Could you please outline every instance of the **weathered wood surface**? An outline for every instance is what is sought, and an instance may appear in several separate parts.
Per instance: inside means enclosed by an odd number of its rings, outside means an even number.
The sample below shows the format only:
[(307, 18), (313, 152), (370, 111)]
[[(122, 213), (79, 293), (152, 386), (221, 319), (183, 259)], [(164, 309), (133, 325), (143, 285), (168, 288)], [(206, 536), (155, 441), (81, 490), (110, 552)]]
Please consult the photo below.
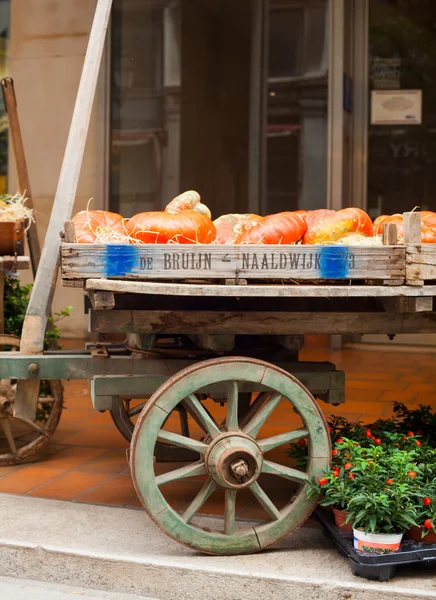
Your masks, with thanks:
[(436, 296), (436, 285), (417, 288), (407, 286), (359, 285), (336, 285), (284, 284), (252, 284), (245, 286), (210, 284), (198, 284), (155, 282), (145, 282), (103, 279), (87, 279), (86, 284), (87, 291), (105, 291), (123, 294), (133, 294), (175, 296), (222, 297), (287, 297), (291, 298), (312, 297), (317, 298), (364, 297), (426, 297)]
[(0, 256), (0, 270), (3, 271), (9, 271), (9, 270), (13, 271), (26, 270), (30, 268), (30, 258), (27, 256), (16, 256), (18, 257), (10, 256)]
[(289, 335), (320, 334), (384, 334), (407, 333), (436, 333), (436, 313), (405, 313), (393, 314), (385, 312), (321, 312), (317, 313), (305, 312), (215, 311), (142, 311), (121, 310), (109, 312), (90, 311), (90, 331), (102, 333), (141, 333), (158, 334), (165, 333), (190, 335), (201, 334)]
[(406, 277), (408, 285), (412, 285), (417, 282), (430, 281), (436, 281), (436, 244), (409, 244), (406, 249)]
[(285, 280), (308, 280), (401, 279), (405, 277), (405, 248), (397, 246), (366, 247), (282, 245), (266, 246), (185, 245), (108, 245), (62, 244), (62, 275), (64, 279), (112, 278), (117, 279), (149, 280), (161, 279), (176, 280), (193, 278), (206, 279), (231, 279), (238, 278), (262, 280), (266, 279)]
[[(112, 4), (112, 0), (98, 0), (92, 26), (65, 152), (50, 220), (41, 257), (42, 268), (38, 269), (23, 326), (20, 353), (25, 354), (37, 354), (43, 352), (44, 338), (56, 282), (60, 259), (59, 250), (61, 242), (59, 234), (62, 230), (66, 220), (70, 219), (72, 214), (94, 100)], [(17, 394), (14, 410), (16, 416), (33, 420), (36, 415), (39, 391), (39, 381), (22, 380), (18, 382)]]

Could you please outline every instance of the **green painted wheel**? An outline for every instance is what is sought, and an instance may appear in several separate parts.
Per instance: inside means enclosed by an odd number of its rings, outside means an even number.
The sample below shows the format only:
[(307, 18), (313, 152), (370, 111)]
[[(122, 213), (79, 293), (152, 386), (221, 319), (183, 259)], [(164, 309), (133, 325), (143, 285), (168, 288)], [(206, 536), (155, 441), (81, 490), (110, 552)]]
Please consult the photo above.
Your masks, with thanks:
[[(317, 497), (308, 498), (309, 481), (318, 477), (330, 465), (331, 447), (326, 423), (318, 406), (308, 390), (290, 374), (268, 363), (254, 359), (237, 357), (210, 360), (196, 364), (180, 372), (157, 390), (141, 413), (134, 430), (131, 447), (132, 476), (139, 498), (150, 516), (166, 534), (179, 542), (204, 552), (214, 554), (240, 554), (257, 552), (275, 543), (292, 532), (308, 518), (317, 502)], [(201, 460), (157, 475), (154, 470), (154, 449), (157, 442), (166, 442), (200, 453)], [(167, 417), (180, 402), (184, 403), (208, 432), (208, 436), (201, 441), (176, 434), (162, 428)], [(306, 438), (310, 458), (306, 473), (268, 459), (268, 454), (281, 446)], [(264, 437), (260, 435), (267, 426), (267, 421), (285, 398), (290, 402), (290, 407), (301, 417), (302, 426), (296, 429), (290, 426), (282, 433)], [(224, 494), (222, 528), (212, 531), (194, 523), (197, 513), (215, 491)], [(191, 477), (202, 481), (202, 487), (179, 513), (167, 501), (161, 488), (172, 482), (178, 482), (182, 487)], [(227, 387), (226, 417), (220, 425), (204, 407), (196, 395), (200, 391), (218, 385)], [(255, 524), (236, 520), (238, 494), (248, 494), (260, 504), (266, 515), (265, 523)], [(298, 487), (281, 508), (277, 507), (263, 488), (262, 479), (266, 476), (274, 476), (276, 488), (292, 481)], [(258, 389), (260, 384), (264, 390), (244, 419), (238, 419), (238, 401), (241, 384)]]

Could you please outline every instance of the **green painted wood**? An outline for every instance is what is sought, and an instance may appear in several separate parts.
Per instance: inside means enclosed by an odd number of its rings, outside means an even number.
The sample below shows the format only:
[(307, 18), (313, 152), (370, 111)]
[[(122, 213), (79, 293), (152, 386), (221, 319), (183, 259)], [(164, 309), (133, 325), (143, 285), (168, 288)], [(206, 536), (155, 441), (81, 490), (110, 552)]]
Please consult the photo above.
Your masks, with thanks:
[(156, 482), (158, 486), (161, 486), (171, 482), (183, 479), (190, 477), (203, 475), (206, 474), (206, 470), (204, 462), (200, 460), (200, 462), (185, 466), (168, 472), (163, 474), (156, 477)]
[(309, 479), (307, 474), (300, 471), (268, 460), (264, 460), (262, 470), (263, 473), (272, 475), (276, 475), (283, 478), (299, 483), (306, 483)]
[(281, 393), (276, 393), (271, 396), (265, 403), (262, 407), (254, 416), (249, 423), (245, 426), (243, 431), (248, 435), (254, 438), (256, 438), (260, 430), (265, 423), (268, 418), (274, 410), (280, 403), (283, 397)]
[(227, 489), (225, 493), (224, 520), (224, 531), (225, 535), (229, 536), (233, 536), (235, 532), (236, 512), (236, 501), (237, 491)]
[(186, 397), (185, 403), (190, 412), (194, 414), (204, 426), (206, 430), (212, 438), (212, 439), (218, 436), (221, 432), (215, 421), (211, 417), (198, 399), (195, 395), (191, 393)]
[(236, 431), (239, 429), (238, 418), (238, 398), (239, 390), (237, 381), (231, 381), (228, 385), (227, 400), (227, 404), (226, 427), (227, 431)]
[(310, 431), (306, 428), (302, 428), (295, 431), (292, 431), (262, 439), (257, 441), (258, 444), (263, 453), (265, 453), (286, 443), (293, 443), (308, 436)]
[(168, 431), (161, 429), (158, 435), (158, 441), (162, 441), (167, 442), (180, 447), (192, 450), (201, 454), (205, 454), (208, 446), (204, 443), (200, 441)]
[(198, 511), (199, 511), (206, 501), (218, 487), (216, 483), (211, 479), (209, 478), (204, 485), (200, 491), (182, 515), (182, 518), (185, 523), (189, 524), (192, 519)]
[[(330, 440), (325, 421), (319, 408), (308, 391), (290, 375), (266, 363), (252, 359), (233, 358), (203, 362), (184, 370), (157, 391), (139, 417), (132, 440), (131, 465), (136, 489), (146, 509), (162, 530), (175, 539), (201, 551), (217, 554), (235, 554), (255, 552), (276, 542), (290, 533), (308, 517), (316, 504), (317, 498), (307, 499), (309, 487), (308, 480), (318, 476), (329, 466), (331, 453)], [(161, 476), (153, 477), (153, 454), (154, 446), (166, 415), (172, 411), (178, 403), (196, 393), (199, 386), (232, 381), (250, 382), (254, 384), (262, 382), (278, 397), (290, 399), (290, 411), (294, 406), (304, 422), (304, 430), (293, 431), (293, 436), (303, 436), (307, 429), (311, 454), (306, 474), (270, 461), (264, 461), (264, 472), (276, 475), (278, 482), (281, 477), (302, 483), (295, 498), (291, 498), (280, 512), (274, 505), (256, 482), (249, 487), (272, 519), (261, 526), (232, 529), (232, 507), (233, 495), (229, 495), (222, 510), (228, 513), (228, 523), (222, 531), (206, 531), (191, 524), (194, 514), (213, 490), (206, 484), (182, 516), (176, 513), (166, 502), (158, 485), (162, 483)], [(175, 474), (169, 476), (171, 481), (177, 480), (180, 475), (187, 476), (187, 470)], [(278, 441), (266, 438), (266, 447)], [(196, 464), (195, 469), (201, 469), (202, 462)], [(257, 419), (254, 429), (259, 425)]]
[(250, 489), (253, 494), (267, 513), (273, 520), (277, 521), (281, 519), (281, 514), (280, 512), (268, 496), (257, 482), (250, 486)]

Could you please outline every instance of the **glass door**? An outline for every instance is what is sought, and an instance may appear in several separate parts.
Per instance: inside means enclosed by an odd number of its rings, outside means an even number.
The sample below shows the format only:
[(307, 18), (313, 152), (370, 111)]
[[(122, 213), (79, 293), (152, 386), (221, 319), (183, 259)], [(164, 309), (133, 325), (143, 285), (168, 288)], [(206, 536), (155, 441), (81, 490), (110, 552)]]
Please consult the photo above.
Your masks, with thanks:
[(348, 59), (352, 54), (354, 4), (363, 0), (174, 0), (115, 0), (112, 24), (110, 207), (126, 216), (142, 211), (162, 209), (174, 196), (187, 189), (196, 189), (215, 216), (232, 212), (268, 213), (326, 207), (338, 208), (352, 199), (351, 146), (354, 134), (352, 96), (354, 63)]

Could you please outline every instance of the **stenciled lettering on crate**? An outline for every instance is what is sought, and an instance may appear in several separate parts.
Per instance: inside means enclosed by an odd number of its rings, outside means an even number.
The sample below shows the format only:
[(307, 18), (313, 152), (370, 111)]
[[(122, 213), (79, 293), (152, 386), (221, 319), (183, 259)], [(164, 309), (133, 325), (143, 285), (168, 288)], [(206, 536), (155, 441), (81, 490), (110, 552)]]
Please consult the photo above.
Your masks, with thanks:
[(122, 245), (93, 245), (65, 244), (62, 253), (63, 278), (68, 279), (97, 277), (143, 279), (151, 278), (172, 279), (185, 279), (191, 277), (204, 277), (213, 278), (241, 276), (251, 279), (347, 279), (374, 278), (387, 279), (404, 277), (405, 267), (404, 249), (381, 247), (376, 248), (336, 246), (281, 246), (259, 247), (188, 245), (184, 246)]

